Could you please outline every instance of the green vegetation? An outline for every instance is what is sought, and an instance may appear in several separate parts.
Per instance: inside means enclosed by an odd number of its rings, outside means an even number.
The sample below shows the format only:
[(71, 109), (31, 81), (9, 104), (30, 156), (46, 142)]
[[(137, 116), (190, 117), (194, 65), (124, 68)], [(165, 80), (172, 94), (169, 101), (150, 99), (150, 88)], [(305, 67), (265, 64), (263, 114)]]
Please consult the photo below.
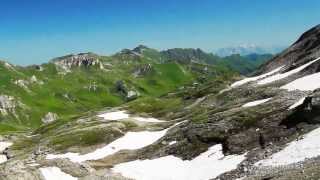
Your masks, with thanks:
[[(183, 99), (187, 97), (197, 98), (209, 93), (216, 93), (224, 87), (226, 81), (230, 80), (238, 74), (234, 71), (233, 61), (225, 62), (220, 58), (212, 54), (205, 53), (199, 49), (174, 49), (160, 52), (143, 46), (139, 46), (133, 50), (124, 50), (112, 56), (100, 56), (90, 53), (80, 55), (86, 55), (91, 59), (82, 62), (82, 65), (76, 64), (70, 66), (66, 64), (67, 69), (59, 64), (78, 56), (70, 55), (56, 58), (49, 63), (38, 66), (19, 67), (10, 65), (4, 62), (0, 63), (0, 95), (7, 95), (13, 97), (17, 104), (15, 108), (7, 114), (0, 114), (0, 132), (4, 134), (11, 131), (22, 131), (39, 128), (42, 124), (41, 119), (49, 112), (55, 113), (60, 117), (56, 124), (46, 126), (46, 128), (56, 125), (62, 125), (70, 121), (91, 111), (95, 111), (105, 107), (113, 107), (121, 105), (131, 99), (140, 98), (128, 104), (129, 108), (135, 112), (155, 113), (156, 112), (160, 115), (178, 108), (185, 103)], [(127, 99), (126, 94), (130, 92), (136, 92), (136, 97)], [(161, 98), (170, 92), (176, 92), (178, 96)], [(194, 83), (202, 84), (201, 88), (195, 90), (190, 85)], [(98, 60), (99, 64), (97, 63), (88, 64), (92, 59)], [(120, 87), (116, 86), (121, 81), (123, 85)], [(44, 130), (45, 129), (41, 128), (36, 131)], [(186, 88), (182, 91), (178, 89)]]

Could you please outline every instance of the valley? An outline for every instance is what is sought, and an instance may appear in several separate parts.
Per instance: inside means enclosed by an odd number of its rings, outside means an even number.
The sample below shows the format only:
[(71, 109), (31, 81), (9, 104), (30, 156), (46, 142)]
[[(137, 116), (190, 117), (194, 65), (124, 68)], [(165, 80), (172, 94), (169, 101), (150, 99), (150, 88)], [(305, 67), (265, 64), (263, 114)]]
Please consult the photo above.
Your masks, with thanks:
[(320, 65), (320, 26), (318, 25), (305, 33), (291, 46), (275, 56), (267, 55), (254, 55), (254, 60), (246, 56), (234, 55), (222, 58), (198, 49), (172, 49), (160, 51), (141, 45), (131, 50), (125, 49), (111, 56), (103, 56), (92, 53), (84, 53), (56, 58), (45, 64), (22, 67), (2, 62), (0, 66), (0, 78), (2, 83), (0, 87), (0, 128), (1, 132), (0, 147), (0, 179), (28, 179), (32, 180), (71, 179), (87, 180), (114, 179), (160, 180), (179, 179), (197, 180), (218, 179), (222, 180), (239, 179), (319, 179), (319, 137), (320, 79), (318, 74)]

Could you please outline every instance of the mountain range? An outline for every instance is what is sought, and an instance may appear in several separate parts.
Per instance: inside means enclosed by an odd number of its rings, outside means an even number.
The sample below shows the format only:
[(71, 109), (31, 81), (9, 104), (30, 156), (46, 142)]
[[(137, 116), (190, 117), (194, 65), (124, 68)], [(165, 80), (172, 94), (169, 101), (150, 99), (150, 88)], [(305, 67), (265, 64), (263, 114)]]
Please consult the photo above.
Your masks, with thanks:
[(243, 56), (253, 54), (275, 54), (279, 53), (286, 48), (283, 46), (276, 46), (266, 47), (260, 46), (253, 44), (242, 44), (242, 45), (230, 47), (221, 48), (214, 51), (215, 54), (221, 57), (229, 56), (231, 55), (238, 54)]
[(83, 53), (55, 58), (46, 64), (21, 67), (1, 61), (0, 70), (1, 85), (0, 90), (0, 128), (1, 132), (0, 147), (0, 179), (16, 180), (21, 179), (39, 180), (60, 179), (84, 180), (119, 179), (156, 180), (183, 179), (198, 180), (217, 179), (221, 180), (240, 179), (250, 180), (257, 179), (320, 179), (319, 141), (320, 103), (320, 24), (304, 33), (296, 42), (282, 52), (275, 55), (266, 54), (234, 55), (222, 57), (196, 49), (172, 49), (160, 51), (141, 45), (133, 49), (125, 49), (111, 56), (103, 56), (92, 53)]

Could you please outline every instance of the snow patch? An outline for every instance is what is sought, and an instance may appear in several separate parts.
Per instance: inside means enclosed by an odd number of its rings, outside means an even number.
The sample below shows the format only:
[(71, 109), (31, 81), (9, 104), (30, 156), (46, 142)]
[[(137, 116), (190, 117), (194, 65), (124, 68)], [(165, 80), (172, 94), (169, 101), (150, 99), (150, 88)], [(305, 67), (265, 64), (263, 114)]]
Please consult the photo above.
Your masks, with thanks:
[(259, 105), (264, 103), (267, 102), (273, 98), (266, 98), (268, 99), (264, 99), (255, 101), (249, 102), (241, 106), (244, 107), (251, 107)]
[(232, 170), (237, 168), (237, 165), (241, 163), (245, 158), (245, 154), (239, 155), (231, 155), (225, 156), (222, 152), (222, 145), (218, 144), (211, 147), (205, 152), (201, 154), (192, 160), (188, 160), (184, 161), (179, 158), (172, 155), (150, 160), (137, 160), (125, 163), (119, 164), (114, 166), (113, 171), (121, 174), (126, 177), (135, 179), (144, 180), (151, 180), (149, 179), (158, 180), (180, 179), (189, 180), (205, 180), (214, 178), (221, 174)]
[(288, 84), (281, 87), (283, 89), (285, 89), (289, 91), (299, 90), (304, 91), (312, 91), (316, 89), (320, 88), (320, 73), (316, 73), (297, 79), (296, 80), (289, 83)]
[(154, 122), (155, 123), (164, 122), (166, 121), (159, 120), (155, 118), (149, 118), (137, 117), (132, 118), (138, 121), (147, 122)]
[(6, 162), (7, 160), (7, 156), (5, 155), (0, 155), (0, 164)]
[(128, 114), (124, 111), (117, 111), (113, 112), (110, 112), (98, 115), (98, 117), (104, 118), (106, 120), (118, 120), (125, 119), (129, 118), (129, 114)]
[(289, 145), (282, 150), (274, 154), (270, 157), (266, 159), (260, 161), (255, 164), (257, 166), (278, 166), (287, 165), (303, 161), (307, 158), (311, 158), (316, 157), (320, 155), (320, 128), (318, 128), (308, 133), (301, 139), (292, 142), (288, 144)]
[(301, 66), (285, 73), (280, 74), (276, 74), (272, 76), (271, 76), (259, 81), (258, 82), (259, 85), (267, 84), (273, 82), (287, 77), (297, 73), (304, 69), (313, 63), (319, 60), (320, 58), (318, 58)]
[[(131, 132), (127, 132), (124, 136), (101, 148), (96, 150), (93, 152), (87, 154), (81, 155), (78, 153), (69, 153), (57, 155), (49, 154), (47, 155), (46, 159), (67, 158), (71, 160), (73, 162), (81, 162), (89, 160), (94, 160), (101, 159), (107, 156), (115, 153), (121, 150), (132, 150), (139, 149), (154, 143), (155, 142), (165, 135), (169, 128), (161, 131), (156, 131), (150, 132), (152, 131)], [(178, 124), (174, 125), (175, 126)]]
[[(9, 147), (14, 143), (11, 142), (0, 142), (0, 153), (4, 151), (4, 150)], [(7, 156), (3, 154), (0, 154), (0, 164), (6, 162), (7, 160)]]
[(76, 180), (79, 178), (76, 178), (70, 175), (65, 173), (62, 171), (57, 167), (44, 167), (46, 168), (41, 168), (39, 169), (41, 173), (44, 177), (45, 180), (59, 180), (57, 179), (62, 180)]
[(4, 151), (4, 150), (9, 147), (14, 143), (11, 142), (0, 142), (0, 152)]
[[(98, 115), (98, 117), (104, 118), (106, 120), (124, 120), (130, 118), (130, 115), (125, 111), (117, 111), (113, 112), (110, 112)], [(132, 119), (143, 122), (153, 122), (155, 123), (164, 122), (166, 121), (162, 121), (154, 118), (135, 117), (132, 117)]]
[(177, 143), (177, 141), (171, 141), (169, 144), (169, 145), (173, 145)]
[(237, 81), (230, 86), (232, 87), (236, 87), (250, 82), (260, 80), (258, 79), (262, 79), (275, 73), (281, 70), (284, 66), (282, 66), (269, 72), (258, 76), (246, 78), (239, 81)]
[(295, 103), (289, 107), (289, 110), (294, 109), (299, 106), (302, 105), (305, 99), (305, 97), (304, 97), (300, 99)]

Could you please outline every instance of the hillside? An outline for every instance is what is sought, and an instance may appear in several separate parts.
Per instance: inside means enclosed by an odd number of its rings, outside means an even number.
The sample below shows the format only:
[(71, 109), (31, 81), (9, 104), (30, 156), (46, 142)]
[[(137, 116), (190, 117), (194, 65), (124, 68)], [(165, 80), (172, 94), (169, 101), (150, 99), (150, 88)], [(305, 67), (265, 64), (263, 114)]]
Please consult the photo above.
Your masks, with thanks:
[[(5, 83), (2, 89), (4, 93), (0, 99), (2, 118), (2, 128), (7, 131), (0, 144), (3, 162), (0, 166), (0, 179), (45, 179), (57, 175), (67, 179), (137, 179), (142, 180), (155, 179), (189, 179), (193, 180), (220, 179), (226, 180), (235, 179), (319, 179), (319, 124), (319, 66), (320, 28), (317, 26), (304, 34), (290, 47), (267, 62), (268, 55), (263, 56), (251, 55), (247, 57), (236, 55), (223, 59), (196, 49), (176, 49), (159, 51), (142, 46), (132, 49), (125, 49), (111, 56), (101, 56), (91, 53), (60, 57), (40, 66), (18, 67), (3, 62), (2, 75)], [(242, 73), (252, 73), (251, 68), (258, 66), (256, 62), (264, 63), (252, 77), (241, 78), (235, 69), (243, 69)], [(10, 127), (17, 131), (9, 133)], [(243, 63), (252, 61), (250, 65)]]

